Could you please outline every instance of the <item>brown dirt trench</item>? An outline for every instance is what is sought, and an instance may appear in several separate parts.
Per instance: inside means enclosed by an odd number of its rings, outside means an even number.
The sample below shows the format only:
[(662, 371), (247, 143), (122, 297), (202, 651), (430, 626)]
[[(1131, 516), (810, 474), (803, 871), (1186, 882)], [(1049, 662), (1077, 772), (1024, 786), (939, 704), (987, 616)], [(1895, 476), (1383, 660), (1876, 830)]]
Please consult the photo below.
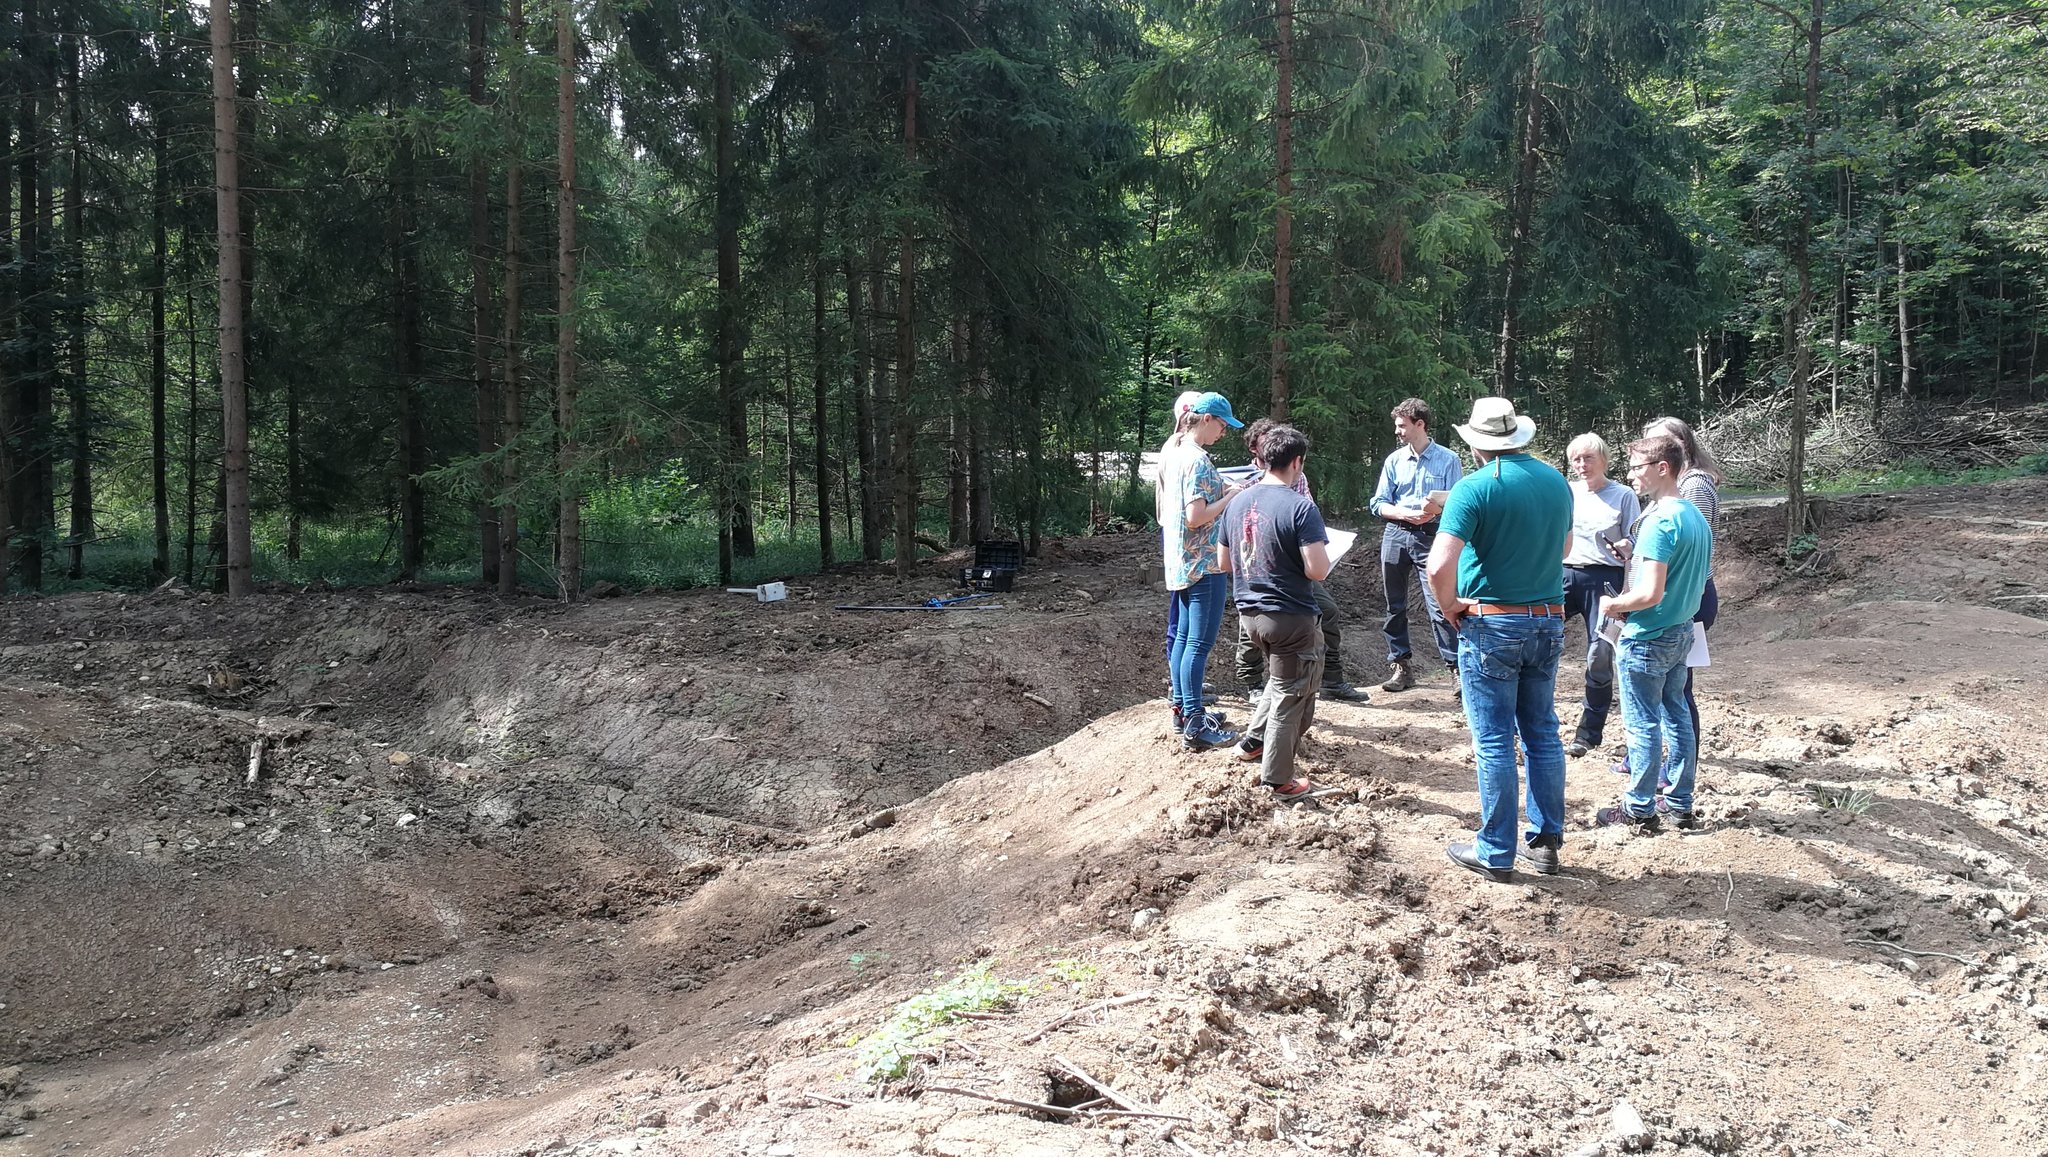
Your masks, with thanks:
[[(1702, 831), (1639, 836), (1589, 826), (1617, 789), (1605, 751), (1572, 762), (1564, 874), (1493, 886), (1441, 857), (1477, 819), (1468, 741), (1441, 672), (1411, 691), (1322, 706), (1307, 770), (1342, 792), (1313, 805), (1276, 805), (1226, 756), (1181, 753), (1162, 725), (1161, 599), (1140, 577), (1154, 546), (1142, 535), (1056, 542), (995, 610), (858, 614), (830, 608), (945, 594), (943, 558), (909, 582), (869, 573), (798, 580), (782, 605), (713, 592), (639, 595), (567, 607), (458, 592), (268, 592), (242, 605), (183, 591), (0, 601), (0, 1157), (22, 1154), (1112, 1154), (2048, 1153), (2048, 727), (2044, 727), (2048, 479), (1831, 502), (1816, 552), (1788, 565), (1775, 552), (1774, 510), (1736, 511), (1719, 547), (1723, 611), (1700, 687), (1705, 728)], [(1008, 997), (902, 1045), (907, 1075), (876, 1085), (854, 1075), (899, 1005), (953, 1000), (980, 976)], [(1378, 681), (1377, 568), (1345, 567), (1335, 580), (1358, 682)], [(1575, 722), (1580, 663), (1568, 644), (1558, 710)], [(1210, 670), (1235, 718), (1227, 654)]]

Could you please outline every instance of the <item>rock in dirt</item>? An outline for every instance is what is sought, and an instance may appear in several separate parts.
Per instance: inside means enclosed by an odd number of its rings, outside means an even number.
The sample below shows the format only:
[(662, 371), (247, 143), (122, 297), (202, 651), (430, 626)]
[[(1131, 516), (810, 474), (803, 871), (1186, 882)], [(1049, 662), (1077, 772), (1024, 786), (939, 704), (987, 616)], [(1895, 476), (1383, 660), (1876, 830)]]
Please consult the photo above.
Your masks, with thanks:
[(1132, 931), (1141, 932), (1158, 920), (1163, 916), (1163, 911), (1156, 907), (1149, 907), (1136, 913), (1132, 920)]
[(684, 1116), (688, 1119), (696, 1121), (703, 1121), (716, 1114), (719, 1108), (719, 1102), (714, 1098), (704, 1098), (692, 1103), (684, 1109)]
[(667, 1117), (665, 1111), (657, 1108), (641, 1115), (636, 1122), (636, 1126), (640, 1128), (658, 1129), (665, 1128), (667, 1124)]
[(1648, 1150), (1654, 1142), (1654, 1136), (1636, 1109), (1625, 1099), (1617, 1102), (1612, 1112), (1611, 1123), (1614, 1136), (1624, 1152), (1636, 1152)]

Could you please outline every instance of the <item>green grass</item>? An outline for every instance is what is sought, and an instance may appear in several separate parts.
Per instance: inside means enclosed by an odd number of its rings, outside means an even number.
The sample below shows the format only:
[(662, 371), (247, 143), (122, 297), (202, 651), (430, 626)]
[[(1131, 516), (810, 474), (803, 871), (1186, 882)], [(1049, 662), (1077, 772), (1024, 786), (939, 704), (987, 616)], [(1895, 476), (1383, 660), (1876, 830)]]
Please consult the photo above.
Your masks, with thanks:
[(924, 1049), (942, 1039), (961, 1013), (994, 1011), (1005, 1008), (1032, 989), (1031, 982), (996, 977), (989, 962), (984, 961), (961, 969), (951, 980), (900, 1003), (878, 1030), (853, 1042), (856, 1052), (856, 1078), (864, 1083), (899, 1079), (907, 1074), (910, 1062)]
[(1988, 483), (2015, 478), (2048, 474), (2048, 454), (2034, 454), (2006, 465), (1951, 469), (1921, 460), (1910, 460), (1867, 471), (1855, 471), (1816, 481), (1812, 489), (1818, 493), (1836, 494), (1878, 490), (1897, 490), (1939, 485)]

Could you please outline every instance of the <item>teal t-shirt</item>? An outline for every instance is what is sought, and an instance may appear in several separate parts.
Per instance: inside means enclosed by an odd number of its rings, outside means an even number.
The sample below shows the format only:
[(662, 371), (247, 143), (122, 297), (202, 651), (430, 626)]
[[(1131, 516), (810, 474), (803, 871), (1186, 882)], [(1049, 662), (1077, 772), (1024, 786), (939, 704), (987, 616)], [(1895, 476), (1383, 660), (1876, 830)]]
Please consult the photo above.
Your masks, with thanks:
[(1664, 596), (1654, 608), (1630, 613), (1623, 632), (1625, 638), (1651, 637), (1690, 623), (1698, 611), (1711, 563), (1712, 541), (1708, 521), (1690, 501), (1675, 497), (1660, 500), (1642, 520), (1632, 558), (1663, 563), (1667, 568)]
[(1465, 475), (1451, 491), (1441, 517), (1440, 532), (1456, 536), (1467, 543), (1459, 559), (1457, 591), (1460, 598), (1483, 603), (1511, 605), (1560, 604), (1563, 600), (1563, 552), (1572, 527), (1574, 501), (1569, 485), (1557, 469), (1525, 453), (1504, 454)]

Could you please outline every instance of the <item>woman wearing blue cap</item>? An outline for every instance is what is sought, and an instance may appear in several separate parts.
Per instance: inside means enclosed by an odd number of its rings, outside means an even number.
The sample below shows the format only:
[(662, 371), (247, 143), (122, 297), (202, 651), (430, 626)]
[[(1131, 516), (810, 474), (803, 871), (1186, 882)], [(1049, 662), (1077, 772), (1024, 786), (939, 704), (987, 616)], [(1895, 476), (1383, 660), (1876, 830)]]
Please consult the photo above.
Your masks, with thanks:
[(1229, 745), (1238, 740), (1204, 710), (1204, 675), (1230, 595), (1226, 576), (1218, 560), (1218, 518), (1241, 487), (1224, 483), (1204, 449), (1241, 423), (1222, 394), (1207, 391), (1178, 414), (1175, 431), (1162, 447), (1159, 466), (1158, 511), (1163, 537), (1164, 571), (1178, 611), (1168, 653), (1175, 723), (1185, 747), (1196, 752)]

